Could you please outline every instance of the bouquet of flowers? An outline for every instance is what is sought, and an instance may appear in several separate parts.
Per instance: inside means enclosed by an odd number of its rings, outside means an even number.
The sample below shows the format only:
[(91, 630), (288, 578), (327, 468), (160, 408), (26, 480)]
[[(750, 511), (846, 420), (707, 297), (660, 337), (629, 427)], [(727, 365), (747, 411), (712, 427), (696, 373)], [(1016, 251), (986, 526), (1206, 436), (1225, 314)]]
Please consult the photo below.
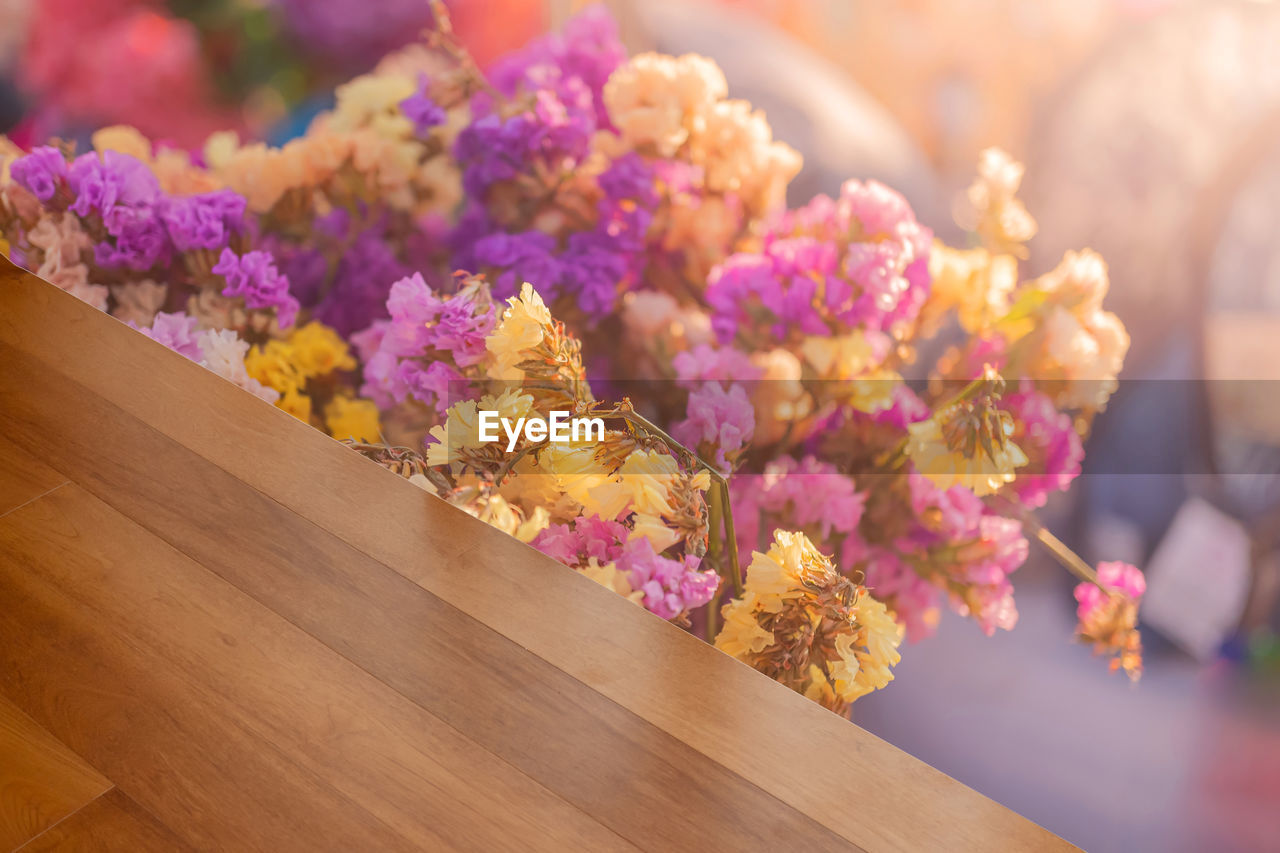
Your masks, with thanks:
[[(1068, 254), (1054, 271), (1026, 280), (1019, 266), (1037, 226), (1016, 196), (1022, 168), (1000, 151), (986, 151), (967, 199), (972, 247), (958, 250), (938, 243), (898, 193), (875, 182), (848, 181), (839, 194), (785, 210), (785, 189), (802, 162), (749, 103), (732, 99), (718, 66), (701, 56), (625, 55), (608, 14), (594, 8), (481, 73), (438, 4), (423, 38), (336, 90), (336, 106), (282, 148), (214, 133), (198, 153), (160, 147), (127, 126), (101, 129), (83, 154), (62, 143), (0, 153), (0, 233), (11, 259), (471, 513), (837, 712), (890, 681), (902, 638), (928, 636), (945, 606), (972, 617), (986, 633), (1015, 626), (1012, 576), (1037, 540), (1078, 576), (1079, 636), (1136, 679), (1142, 664), (1135, 618), (1144, 578), (1128, 564), (1084, 565), (1031, 515), (1078, 474), (1090, 420), (1113, 392), (1129, 340), (1119, 320), (1101, 307), (1108, 285), (1105, 262), (1090, 251)], [(557, 442), (548, 427), (559, 412), (601, 424)], [(488, 417), (533, 426), (493, 442)]]

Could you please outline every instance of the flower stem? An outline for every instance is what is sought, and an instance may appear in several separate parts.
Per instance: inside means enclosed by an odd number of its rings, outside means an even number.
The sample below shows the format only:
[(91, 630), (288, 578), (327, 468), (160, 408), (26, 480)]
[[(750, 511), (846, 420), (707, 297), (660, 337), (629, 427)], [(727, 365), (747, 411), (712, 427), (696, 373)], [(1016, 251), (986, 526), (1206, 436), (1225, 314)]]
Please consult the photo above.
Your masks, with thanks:
[(714, 537), (723, 534), (728, 557), (728, 565), (724, 567), (728, 574), (736, 595), (740, 597), (743, 592), (743, 581), (729, 496), (728, 481), (718, 469), (703, 460), (648, 419), (633, 410), (619, 408), (612, 411), (601, 413), (603, 417), (618, 417), (639, 428), (658, 437), (675, 453), (682, 454), (693, 464), (707, 471), (713, 482), (708, 494), (709, 516), (708, 532), (709, 538), (709, 548), (715, 548), (718, 555), (719, 542)]
[(1004, 514), (1015, 516), (1034, 536), (1037, 542), (1046, 550), (1066, 569), (1083, 582), (1091, 583), (1103, 590), (1109, 592), (1108, 588), (1101, 583), (1095, 570), (1069, 547), (1044, 526), (1034, 514), (1015, 502), (1003, 497), (997, 497), (992, 500)]

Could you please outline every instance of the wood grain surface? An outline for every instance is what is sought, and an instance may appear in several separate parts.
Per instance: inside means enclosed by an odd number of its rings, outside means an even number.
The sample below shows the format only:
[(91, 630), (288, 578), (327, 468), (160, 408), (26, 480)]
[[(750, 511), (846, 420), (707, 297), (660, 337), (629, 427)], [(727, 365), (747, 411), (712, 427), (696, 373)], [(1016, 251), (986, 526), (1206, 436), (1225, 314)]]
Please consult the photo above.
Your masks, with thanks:
[(10, 850), (20, 846), (110, 789), (111, 783), (10, 702), (0, 697), (0, 850)]
[(590, 581), (426, 493), (135, 331), (6, 263), (0, 274), (0, 695), (117, 787), (56, 826), (70, 838), (172, 837), (199, 849), (1071, 850), (1055, 836)]
[(183, 853), (193, 849), (165, 827), (117, 788), (113, 788), (18, 849), (21, 853), (126, 853)]

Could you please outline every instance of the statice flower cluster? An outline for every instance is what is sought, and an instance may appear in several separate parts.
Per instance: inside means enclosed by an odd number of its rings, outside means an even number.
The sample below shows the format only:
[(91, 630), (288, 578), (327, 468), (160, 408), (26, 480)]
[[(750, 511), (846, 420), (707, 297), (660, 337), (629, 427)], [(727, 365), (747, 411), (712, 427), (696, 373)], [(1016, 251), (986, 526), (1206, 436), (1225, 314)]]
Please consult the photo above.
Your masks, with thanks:
[(446, 123), (448, 116), (447, 111), (430, 96), (430, 78), (424, 73), (419, 76), (419, 85), (414, 94), (400, 102), (400, 108), (404, 115), (413, 123), (416, 133), (420, 136), (426, 136), (431, 129)]
[(222, 250), (218, 263), (212, 268), (212, 273), (225, 277), (226, 285), (222, 292), (224, 296), (242, 298), (250, 309), (274, 309), (282, 327), (292, 325), (299, 309), (298, 301), (290, 294), (288, 279), (278, 271), (271, 254), (261, 251), (251, 251), (239, 256), (229, 248)]
[(41, 203), (51, 202), (60, 185), (67, 179), (68, 171), (66, 159), (59, 150), (51, 146), (42, 146), (34, 149), (28, 154), (16, 160), (11, 166), (11, 177), (17, 184), (33, 194)]
[(230, 244), (233, 237), (243, 234), (246, 229), (246, 199), (231, 190), (224, 189), (210, 193), (169, 198), (161, 208), (161, 216), (173, 246), (179, 252), (222, 249)]
[[(0, 138), (0, 247), (38, 275), (408, 478), (412, 482), (836, 711), (890, 681), (900, 639), (928, 636), (947, 606), (988, 634), (1017, 622), (1011, 578), (1037, 541), (1081, 579), (1079, 635), (1133, 676), (1142, 668), (1136, 624), (1142, 579), (1137, 569), (1070, 559), (1030, 514), (1079, 475), (1089, 424), (1114, 390), (1129, 338), (1103, 303), (1109, 283), (1104, 260), (1086, 249), (1034, 279), (1022, 275), (1035, 223), (1017, 196), (1022, 167), (1000, 151), (984, 152), (969, 199), (967, 248), (937, 242), (900, 194), (874, 181), (847, 181), (838, 194), (786, 209), (786, 189), (802, 161), (705, 56), (625, 55), (613, 19), (597, 8), (483, 71), (444, 25), (344, 85), (302, 136), (279, 146), (221, 131), (191, 152), (154, 144), (133, 128), (102, 128), (84, 154), (48, 145), (26, 153)], [(561, 410), (602, 420), (604, 431), (565, 444), (518, 435), (509, 448), (479, 435), (479, 411), (538, 422)], [(430, 24), (428, 5), (391, 3), (391, 13)]]
[(485, 339), (494, 326), (495, 312), (486, 288), (474, 281), (450, 295), (439, 294), (417, 273), (393, 284), (387, 303), (390, 319), (378, 322), (362, 340), (365, 345), (364, 393), (385, 407), (412, 399), (443, 413), (459, 398), (466, 397), (471, 387), (467, 377), (487, 354)]
[(792, 342), (807, 335), (841, 335), (854, 331), (893, 332), (914, 321), (929, 294), (929, 265), (930, 230), (918, 224), (903, 196), (876, 182), (848, 181), (835, 201), (822, 195), (800, 209), (786, 213), (765, 236), (762, 252), (735, 254), (711, 272), (706, 297), (713, 311), (712, 323), (721, 341), (745, 340), (755, 344)]
[(616, 572), (646, 609), (665, 619), (672, 619), (705, 605), (717, 591), (720, 579), (716, 574), (699, 571), (699, 558), (690, 555), (678, 560), (659, 555), (648, 538), (633, 536), (626, 525), (592, 516), (580, 518), (573, 524), (552, 524), (542, 531), (530, 544), (568, 566), (611, 575)]

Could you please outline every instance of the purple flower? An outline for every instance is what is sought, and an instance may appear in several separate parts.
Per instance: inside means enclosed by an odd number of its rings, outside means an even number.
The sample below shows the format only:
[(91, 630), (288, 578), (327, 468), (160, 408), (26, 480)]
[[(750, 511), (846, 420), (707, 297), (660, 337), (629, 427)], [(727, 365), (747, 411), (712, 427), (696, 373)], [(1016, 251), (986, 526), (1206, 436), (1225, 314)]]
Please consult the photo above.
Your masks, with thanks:
[(116, 151), (106, 151), (100, 156), (95, 153), (87, 153), (76, 158), (69, 169), (68, 178), (71, 189), (76, 198), (70, 209), (84, 218), (95, 212), (105, 217), (116, 206), (138, 207), (154, 204), (160, 196), (159, 184), (154, 174), (145, 164), (133, 157)]
[(105, 212), (104, 221), (108, 232), (114, 240), (101, 243), (94, 247), (96, 264), (110, 268), (122, 267), (138, 271), (146, 271), (168, 258), (170, 245), (169, 237), (156, 209), (150, 206), (131, 207), (125, 206), (116, 206)]
[(384, 55), (415, 40), (421, 31), (433, 23), (430, 4), (421, 0), (268, 0), (278, 10), (282, 21), (297, 45), (328, 64), (333, 64), (344, 70), (362, 71), (372, 67)]
[(386, 306), (391, 320), (361, 334), (366, 360), (362, 393), (375, 399), (399, 402), (411, 397), (444, 412), (452, 402), (452, 392), (471, 388), (460, 369), (479, 363), (486, 355), (485, 338), (494, 325), (495, 315), (493, 306), (481, 288), (466, 288), (448, 297), (439, 296), (418, 273), (392, 284)]
[(608, 168), (598, 177), (598, 182), (606, 197), (613, 200), (633, 199), (651, 204), (656, 201), (657, 195), (653, 170), (641, 157), (633, 152), (629, 152), (612, 162)]
[(429, 79), (426, 74), (419, 74), (419, 90), (414, 94), (400, 102), (401, 111), (414, 123), (416, 132), (420, 136), (424, 136), (434, 127), (444, 124), (447, 118), (447, 112), (435, 102), (429, 95)]
[(66, 178), (68, 174), (67, 163), (61, 152), (50, 146), (42, 146), (34, 149), (28, 154), (14, 161), (10, 168), (13, 180), (36, 196), (41, 202), (50, 202), (57, 190), (59, 182)]
[(167, 199), (162, 208), (162, 219), (175, 247), (181, 252), (199, 249), (218, 249), (226, 247), (232, 236), (244, 232), (246, 199), (228, 188), (211, 193)]
[(494, 66), (489, 75), (496, 88), (508, 95), (515, 94), (519, 88), (542, 75), (544, 82), (547, 69), (554, 69), (562, 79), (575, 79), (581, 81), (590, 95), (597, 124), (606, 128), (611, 126), (601, 96), (604, 85), (614, 70), (626, 60), (626, 51), (619, 39), (616, 22), (604, 7), (595, 5), (586, 9), (567, 22), (562, 34), (549, 34), (532, 42), (523, 49), (508, 56)]
[(379, 226), (360, 233), (344, 254), (334, 274), (333, 284), (329, 293), (316, 309), (316, 317), (345, 336), (358, 329), (386, 316), (386, 301), (393, 283), (409, 275), (410, 269), (400, 261), (384, 228)]
[(228, 285), (222, 291), (223, 296), (244, 298), (247, 306), (254, 309), (275, 309), (280, 326), (287, 327), (293, 324), (300, 305), (290, 294), (288, 279), (279, 273), (270, 254), (264, 251), (250, 251), (239, 257), (231, 249), (225, 248), (222, 253), (218, 264), (213, 267), (212, 273), (224, 276)]
[(626, 254), (614, 251), (609, 239), (595, 232), (571, 234), (568, 243), (568, 249), (563, 256), (565, 292), (572, 297), (590, 321), (595, 321), (612, 312), (616, 306), (630, 268)]
[(555, 239), (548, 234), (538, 231), (527, 231), (514, 234), (500, 232), (489, 235), (476, 242), (473, 252), (477, 267), (491, 272), (494, 298), (504, 299), (517, 294), (525, 281), (532, 283), (546, 301), (553, 301), (558, 296), (562, 277), (565, 271), (560, 259), (555, 256)]

